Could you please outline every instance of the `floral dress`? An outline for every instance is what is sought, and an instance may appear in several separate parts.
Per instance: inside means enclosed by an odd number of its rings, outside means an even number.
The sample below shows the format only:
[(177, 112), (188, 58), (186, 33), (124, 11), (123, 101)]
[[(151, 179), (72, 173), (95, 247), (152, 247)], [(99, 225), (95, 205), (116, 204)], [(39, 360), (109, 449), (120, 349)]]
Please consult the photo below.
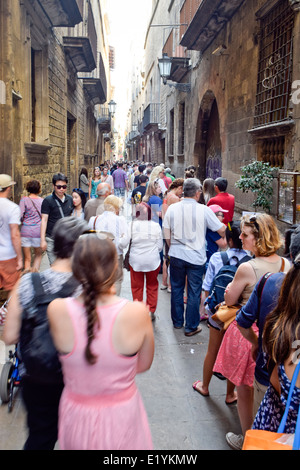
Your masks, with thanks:
[[(281, 395), (279, 395), (271, 384), (268, 388), (255, 418), (252, 429), (256, 429), (265, 430), (273, 432), (277, 432), (285, 410), (291, 382), (288, 378), (285, 372), (284, 365), (278, 365), (278, 373), (281, 389)], [(300, 401), (300, 388), (295, 387), (293, 394), (285, 428), (285, 433), (289, 433), (294, 434), (296, 425)]]

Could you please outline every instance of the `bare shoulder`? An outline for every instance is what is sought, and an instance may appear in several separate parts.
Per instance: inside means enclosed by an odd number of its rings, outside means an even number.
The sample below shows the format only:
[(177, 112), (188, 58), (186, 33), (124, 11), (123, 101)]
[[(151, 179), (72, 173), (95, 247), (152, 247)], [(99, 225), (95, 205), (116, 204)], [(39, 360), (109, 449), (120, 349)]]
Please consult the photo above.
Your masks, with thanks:
[(50, 303), (48, 308), (52, 307), (50, 308), (53, 310), (54, 310), (60, 307), (63, 307), (65, 304), (65, 299), (63, 298), (58, 298), (56, 299), (55, 299)]
[(254, 274), (254, 271), (252, 266), (250, 262), (248, 261), (249, 262), (245, 262), (241, 264), (240, 264), (237, 270), (237, 274), (240, 274), (241, 276)]
[(139, 351), (146, 337), (151, 336), (152, 326), (148, 307), (143, 303), (135, 301), (136, 302), (128, 302), (121, 310), (117, 317), (113, 327), (113, 343), (115, 348), (119, 353), (128, 355), (129, 354), (134, 354)]
[(119, 316), (119, 320), (125, 323), (129, 322), (133, 324), (142, 324), (149, 319), (149, 309), (144, 303), (137, 301), (133, 301), (135, 302), (130, 302), (126, 303), (124, 307), (121, 310)]
[(65, 299), (59, 298), (58, 298), (54, 300), (48, 305), (47, 312), (48, 316), (55, 319), (57, 317), (63, 315), (66, 311)]

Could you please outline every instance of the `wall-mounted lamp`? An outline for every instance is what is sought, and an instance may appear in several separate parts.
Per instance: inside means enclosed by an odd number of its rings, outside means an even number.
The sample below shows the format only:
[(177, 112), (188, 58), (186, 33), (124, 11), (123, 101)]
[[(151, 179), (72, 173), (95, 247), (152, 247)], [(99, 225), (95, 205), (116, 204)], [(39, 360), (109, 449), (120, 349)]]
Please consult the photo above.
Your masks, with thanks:
[(166, 85), (171, 73), (172, 59), (165, 53), (164, 53), (162, 58), (160, 59), (158, 59), (160, 74), (164, 84)]
[(115, 102), (112, 100), (108, 103), (109, 111), (112, 117), (114, 117), (114, 115), (116, 111), (116, 106), (117, 106)]
[(168, 84), (169, 86), (174, 87), (180, 91), (185, 92), (190, 92), (191, 90), (191, 86), (190, 84), (182, 83), (167, 83), (167, 81), (170, 77), (171, 74), (172, 60), (166, 53), (163, 53), (163, 57), (160, 59), (158, 59), (160, 74), (164, 84)]
[(217, 47), (212, 53), (212, 55), (218, 56), (225, 55), (230, 55), (228, 54), (224, 54), (224, 53), (227, 49), (228, 48), (224, 45), (221, 45)]

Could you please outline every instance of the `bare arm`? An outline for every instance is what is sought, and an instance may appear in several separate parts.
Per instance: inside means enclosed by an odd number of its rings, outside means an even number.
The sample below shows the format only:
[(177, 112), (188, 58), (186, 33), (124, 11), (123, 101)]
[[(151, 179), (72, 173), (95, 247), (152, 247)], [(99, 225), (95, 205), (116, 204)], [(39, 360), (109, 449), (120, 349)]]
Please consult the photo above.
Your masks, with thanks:
[(23, 266), (23, 261), (21, 243), (21, 237), (19, 228), (18, 224), (10, 224), (10, 231), (12, 244), (16, 253), (17, 257), (17, 270), (21, 270)]
[(18, 343), (21, 326), (22, 312), (22, 308), (19, 302), (18, 290), (20, 281), (18, 281), (14, 287), (12, 291), (10, 300), (8, 306), (6, 318), (4, 326), (3, 337), (4, 342), (8, 345), (12, 345)]
[(164, 228), (163, 230), (163, 234), (165, 239), (168, 246), (170, 246), (171, 240), (171, 233), (170, 229)]
[(224, 223), (221, 228), (218, 230), (217, 231), (218, 234), (223, 238), (225, 237), (226, 229), (226, 227)]
[(42, 214), (41, 225), (41, 247), (44, 252), (47, 248), (46, 235), (46, 231), (48, 220), (48, 214)]
[(237, 270), (234, 277), (233, 282), (229, 283), (225, 291), (224, 298), (225, 302), (228, 306), (237, 304), (243, 292), (247, 285), (251, 285), (255, 284), (256, 280), (254, 272), (250, 264), (247, 262), (240, 265)]
[(226, 249), (228, 247), (226, 238), (225, 237), (221, 237), (220, 239), (215, 242), (221, 250), (222, 249)]

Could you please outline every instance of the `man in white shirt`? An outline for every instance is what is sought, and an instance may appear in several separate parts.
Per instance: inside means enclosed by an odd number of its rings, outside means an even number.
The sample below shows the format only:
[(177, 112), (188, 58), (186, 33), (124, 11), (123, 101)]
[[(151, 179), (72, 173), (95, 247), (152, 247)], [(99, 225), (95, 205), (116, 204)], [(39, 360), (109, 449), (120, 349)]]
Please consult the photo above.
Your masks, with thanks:
[(170, 260), (171, 298), (171, 317), (175, 328), (182, 328), (184, 324), (184, 292), (186, 280), (187, 280), (187, 304), (185, 316), (185, 336), (191, 336), (200, 332), (200, 316), (199, 311), (202, 286), (202, 278), (205, 272), (206, 254), (206, 232), (207, 228), (218, 233), (224, 238), (226, 227), (207, 206), (198, 203), (202, 188), (199, 180), (195, 178), (190, 178), (185, 180), (183, 188), (184, 198), (181, 202), (169, 206), (164, 218), (163, 225), (165, 239), (170, 248), (169, 251)]
[(20, 276), (21, 269), (23, 268), (23, 261), (21, 245), (21, 239), (19, 227), (21, 220), (21, 214), (19, 206), (8, 199), (11, 197), (12, 185), (16, 184), (9, 175), (1, 174), (0, 177), (0, 288), (10, 291), (18, 280)]

